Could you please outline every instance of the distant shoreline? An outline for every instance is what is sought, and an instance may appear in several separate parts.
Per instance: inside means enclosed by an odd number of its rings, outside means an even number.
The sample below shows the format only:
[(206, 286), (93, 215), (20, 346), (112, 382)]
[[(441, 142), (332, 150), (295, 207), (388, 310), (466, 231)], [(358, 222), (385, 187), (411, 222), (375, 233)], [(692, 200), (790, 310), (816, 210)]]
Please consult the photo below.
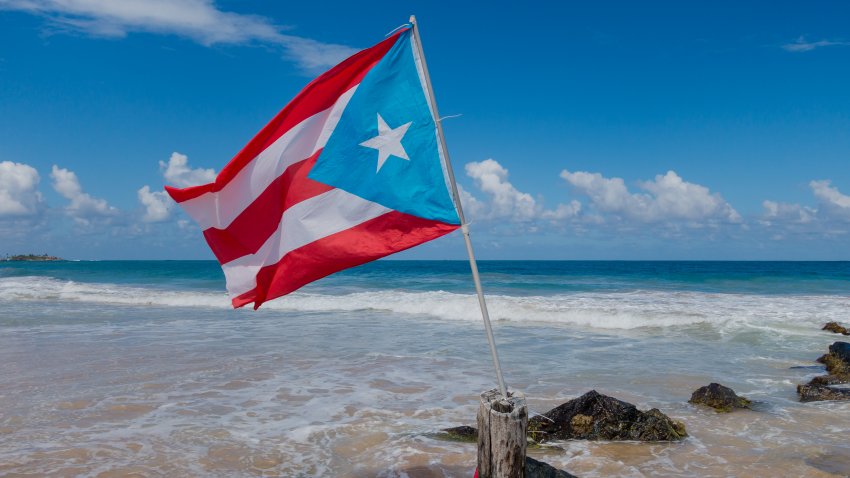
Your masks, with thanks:
[(4, 258), (0, 258), (0, 261), (9, 262), (43, 262), (60, 261), (64, 261), (65, 259), (54, 256), (46, 255), (48, 254), (40, 255), (26, 254), (28, 255), (18, 255), (8, 256)]

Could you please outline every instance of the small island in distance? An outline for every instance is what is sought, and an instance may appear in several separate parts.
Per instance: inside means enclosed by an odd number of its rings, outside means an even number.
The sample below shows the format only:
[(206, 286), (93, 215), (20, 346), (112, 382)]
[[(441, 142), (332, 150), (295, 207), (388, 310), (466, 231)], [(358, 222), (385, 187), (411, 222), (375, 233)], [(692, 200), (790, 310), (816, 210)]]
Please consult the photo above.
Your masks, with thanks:
[(27, 254), (25, 255), (13, 255), (11, 256), (7, 255), (4, 257), (0, 257), (0, 261), (22, 261), (35, 262), (58, 261), (63, 261), (64, 259), (58, 257), (45, 254), (41, 255)]

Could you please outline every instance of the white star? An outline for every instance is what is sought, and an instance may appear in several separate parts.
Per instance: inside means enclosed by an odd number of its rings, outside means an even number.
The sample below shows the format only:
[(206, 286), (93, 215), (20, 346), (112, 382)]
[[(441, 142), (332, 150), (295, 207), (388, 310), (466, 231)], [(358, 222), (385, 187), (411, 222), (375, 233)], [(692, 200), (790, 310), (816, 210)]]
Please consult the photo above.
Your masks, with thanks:
[(412, 122), (403, 125), (396, 128), (390, 128), (379, 113), (377, 114), (378, 130), (378, 136), (372, 138), (359, 144), (360, 145), (378, 150), (378, 159), (376, 173), (380, 171), (385, 162), (391, 155), (409, 161), (409, 157), (401, 143), (401, 141)]

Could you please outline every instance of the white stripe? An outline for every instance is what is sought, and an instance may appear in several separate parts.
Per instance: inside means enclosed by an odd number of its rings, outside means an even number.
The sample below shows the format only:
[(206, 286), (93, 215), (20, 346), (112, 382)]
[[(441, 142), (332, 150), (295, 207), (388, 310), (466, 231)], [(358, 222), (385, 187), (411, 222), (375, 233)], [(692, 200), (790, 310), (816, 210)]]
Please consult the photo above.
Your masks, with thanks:
[(277, 230), (256, 253), (241, 257), (221, 266), (226, 278), (228, 292), (234, 297), (256, 288), (256, 275), (262, 267), (277, 263), (289, 252), (322, 238), (345, 230), (392, 211), (392, 210), (339, 189), (334, 189), (296, 204), (285, 211)]
[(290, 129), (239, 171), (233, 179), (218, 192), (209, 192), (179, 204), (198, 223), (203, 231), (211, 227), (225, 228), (246, 208), (278, 177), (291, 165), (308, 158), (324, 146), (337, 124), (348, 102), (357, 88), (357, 84), (341, 95), (333, 106), (306, 119)]

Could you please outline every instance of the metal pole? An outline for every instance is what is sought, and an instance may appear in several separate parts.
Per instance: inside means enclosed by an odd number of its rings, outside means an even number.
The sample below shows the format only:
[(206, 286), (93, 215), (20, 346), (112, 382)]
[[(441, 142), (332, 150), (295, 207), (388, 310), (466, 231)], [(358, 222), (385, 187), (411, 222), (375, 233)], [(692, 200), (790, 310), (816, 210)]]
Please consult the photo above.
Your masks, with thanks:
[(442, 126), (427, 66), (415, 16), (411, 15), (410, 20), (417, 49), (422, 65), (427, 89), (432, 107), (440, 143), (456, 206), (461, 224), (461, 228), (469, 258), (473, 278), (489, 344), (493, 362), (495, 368), (500, 392), (503, 397), (508, 398), (507, 389), (504, 380), (487, 307), (480, 280), (479, 273), (470, 238), (468, 225), (464, 216), (454, 174), (445, 140)]

